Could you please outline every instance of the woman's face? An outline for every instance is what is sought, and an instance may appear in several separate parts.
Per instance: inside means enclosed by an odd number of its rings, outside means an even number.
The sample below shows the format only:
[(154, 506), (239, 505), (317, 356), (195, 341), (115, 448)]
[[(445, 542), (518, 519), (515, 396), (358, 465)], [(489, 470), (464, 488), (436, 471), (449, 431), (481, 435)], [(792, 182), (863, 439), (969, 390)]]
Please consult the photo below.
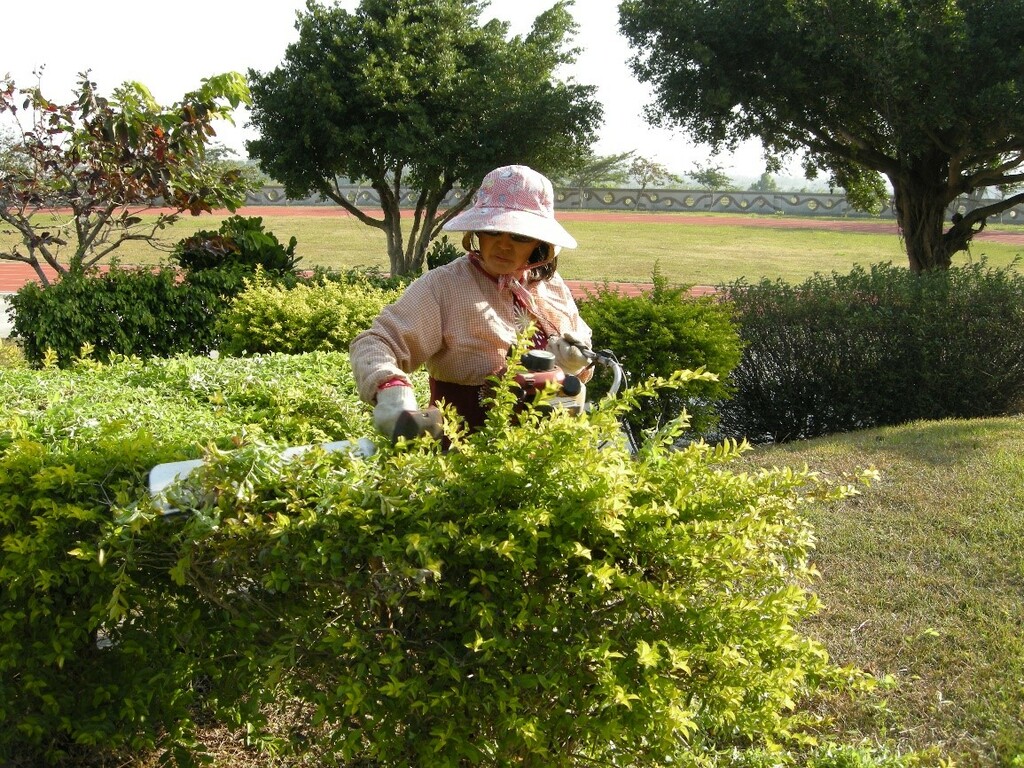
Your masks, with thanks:
[(480, 243), (480, 254), (484, 268), (490, 274), (496, 277), (519, 272), (525, 268), (530, 257), (539, 244), (539, 240), (505, 232), (479, 231), (477, 235)]

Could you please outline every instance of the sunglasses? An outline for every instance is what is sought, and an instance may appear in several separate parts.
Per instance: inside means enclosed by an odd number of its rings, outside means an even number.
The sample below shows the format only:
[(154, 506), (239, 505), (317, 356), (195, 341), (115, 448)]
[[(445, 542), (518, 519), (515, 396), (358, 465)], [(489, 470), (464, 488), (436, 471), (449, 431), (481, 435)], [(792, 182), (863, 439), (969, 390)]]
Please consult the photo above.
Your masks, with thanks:
[(528, 243), (537, 242), (538, 239), (514, 233), (507, 233), (496, 231), (479, 231), (477, 234), (482, 237), (498, 237), (504, 234), (508, 234), (513, 241), (520, 243)]

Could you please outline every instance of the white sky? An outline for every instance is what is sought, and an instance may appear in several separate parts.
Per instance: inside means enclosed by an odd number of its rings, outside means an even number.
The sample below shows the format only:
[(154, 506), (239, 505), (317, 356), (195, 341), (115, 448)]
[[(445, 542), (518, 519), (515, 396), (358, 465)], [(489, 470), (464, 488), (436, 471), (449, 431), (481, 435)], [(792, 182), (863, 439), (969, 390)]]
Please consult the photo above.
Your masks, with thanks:
[[(175, 0), (171, 4), (118, 0), (46, 0), (39, 2), (5, 2), (1, 15), (5, 32), (0, 54), (0, 74), (9, 73), (20, 87), (35, 84), (34, 70), (44, 64), (43, 93), (57, 102), (68, 98), (80, 71), (88, 68), (101, 93), (108, 93), (125, 80), (136, 80), (148, 87), (158, 102), (169, 105), (200, 84), (201, 78), (226, 71), (271, 70), (282, 61), (286, 46), (298, 37), (294, 25), (296, 11), (305, 9), (305, 0)], [(720, 165), (732, 178), (756, 178), (765, 170), (759, 143), (747, 145), (736, 154), (712, 158), (707, 147), (695, 146), (684, 133), (653, 129), (643, 120), (642, 109), (650, 99), (649, 90), (634, 79), (625, 64), (631, 50), (618, 31), (617, 0), (576, 0), (572, 9), (579, 27), (574, 43), (583, 49), (571, 74), (580, 83), (598, 85), (597, 98), (604, 106), (605, 120), (595, 152), (608, 155), (632, 150), (682, 176), (699, 165)], [(527, 33), (536, 16), (552, 6), (555, 0), (492, 0), (484, 18), (496, 17), (510, 22), (513, 35)], [(218, 140), (244, 157), (244, 140), (256, 138), (254, 131), (245, 127), (248, 112), (242, 108), (236, 116), (236, 126), (225, 123), (218, 125)], [(342, 0), (341, 5), (351, 11), (358, 5), (357, 0)], [(333, 5), (333, 0), (317, 0), (323, 5)]]

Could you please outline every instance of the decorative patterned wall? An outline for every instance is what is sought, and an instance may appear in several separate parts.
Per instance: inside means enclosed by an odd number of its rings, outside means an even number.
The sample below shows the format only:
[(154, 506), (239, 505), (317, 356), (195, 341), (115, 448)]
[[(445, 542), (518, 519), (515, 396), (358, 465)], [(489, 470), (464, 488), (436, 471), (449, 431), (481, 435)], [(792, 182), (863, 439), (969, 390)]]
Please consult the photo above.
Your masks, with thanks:
[[(868, 218), (872, 215), (855, 211), (841, 194), (784, 192), (768, 193), (746, 192), (709, 192), (704, 190), (646, 189), (641, 196), (638, 189), (583, 188), (582, 193), (579, 189), (558, 188), (556, 192), (556, 206), (561, 210), (600, 210), (629, 211), (743, 213)], [(248, 196), (247, 204), (264, 206), (271, 205), (336, 205), (333, 201), (313, 197), (300, 200), (287, 200), (281, 187), (267, 186)], [(354, 185), (340, 187), (347, 199), (358, 207), (375, 208), (379, 206), (378, 194), (372, 188)], [(1024, 225), (1024, 204), (1010, 209), (993, 218), (993, 222)], [(965, 213), (980, 204), (965, 198), (949, 208), (950, 215), (955, 212)], [(410, 189), (403, 194), (400, 205), (411, 208), (415, 206), (416, 193)], [(463, 190), (454, 190), (447, 200), (449, 206), (462, 199)], [(894, 211), (888, 205), (878, 216), (882, 218), (894, 218)]]

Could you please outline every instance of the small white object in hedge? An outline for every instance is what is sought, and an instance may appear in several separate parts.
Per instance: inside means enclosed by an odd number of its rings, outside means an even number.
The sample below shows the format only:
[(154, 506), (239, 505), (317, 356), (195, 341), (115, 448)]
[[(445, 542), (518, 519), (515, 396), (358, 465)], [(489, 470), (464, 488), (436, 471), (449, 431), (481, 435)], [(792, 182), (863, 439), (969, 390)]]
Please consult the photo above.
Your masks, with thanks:
[[(160, 464), (153, 467), (149, 474), (149, 492), (164, 515), (180, 512), (167, 503), (165, 491), (174, 484), (188, 477), (193, 471), (204, 463), (204, 459), (194, 459)], [(347, 440), (311, 445), (295, 446), (284, 449), (281, 453), (282, 458), (291, 459), (317, 446), (325, 452), (347, 451), (357, 456), (367, 457), (375, 454), (376, 446), (370, 439), (363, 437), (354, 442)]]

